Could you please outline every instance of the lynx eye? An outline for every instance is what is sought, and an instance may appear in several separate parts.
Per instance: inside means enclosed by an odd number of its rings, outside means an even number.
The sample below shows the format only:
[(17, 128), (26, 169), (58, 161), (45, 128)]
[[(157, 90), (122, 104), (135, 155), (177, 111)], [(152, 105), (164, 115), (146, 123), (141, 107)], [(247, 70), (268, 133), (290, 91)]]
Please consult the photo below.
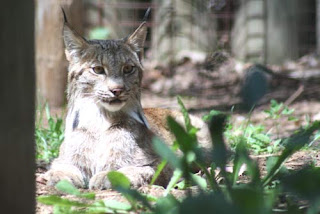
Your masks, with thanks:
[(134, 66), (127, 64), (125, 65), (124, 65), (122, 69), (124, 74), (131, 74), (134, 70)]
[(96, 66), (92, 68), (93, 72), (97, 74), (104, 74), (105, 72), (104, 68), (101, 66)]

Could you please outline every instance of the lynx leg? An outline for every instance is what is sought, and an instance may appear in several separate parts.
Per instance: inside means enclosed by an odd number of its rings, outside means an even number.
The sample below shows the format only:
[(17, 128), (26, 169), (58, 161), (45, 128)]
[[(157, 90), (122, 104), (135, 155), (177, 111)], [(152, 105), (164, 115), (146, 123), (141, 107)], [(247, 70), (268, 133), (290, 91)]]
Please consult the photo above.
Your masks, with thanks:
[(99, 190), (105, 189), (109, 189), (111, 188), (111, 184), (107, 177), (107, 175), (108, 171), (102, 171), (96, 174), (90, 179), (89, 184), (89, 189), (101, 189)]
[[(151, 180), (154, 173), (155, 172), (153, 168), (149, 166), (140, 167), (132, 166), (127, 166), (129, 167), (124, 167), (118, 170), (118, 172), (120, 172), (127, 176), (129, 179), (133, 188), (137, 188), (146, 184), (148, 184)], [(89, 184), (89, 188), (92, 189), (109, 189), (111, 188), (111, 184), (107, 177), (107, 171), (101, 171), (93, 176), (90, 180)]]
[(155, 172), (155, 171), (152, 167), (148, 166), (139, 167), (133, 166), (127, 166), (129, 167), (124, 167), (119, 169), (118, 171), (122, 173), (128, 177), (131, 183), (131, 185), (133, 188), (137, 188), (147, 184), (150, 182)]
[(82, 175), (79, 169), (76, 167), (70, 164), (64, 164), (61, 163), (57, 164), (53, 164), (52, 168), (44, 175), (44, 179), (48, 180), (47, 181), (47, 185), (52, 186), (53, 186), (57, 183), (62, 180), (66, 180), (70, 182), (79, 188), (85, 188), (86, 186)]

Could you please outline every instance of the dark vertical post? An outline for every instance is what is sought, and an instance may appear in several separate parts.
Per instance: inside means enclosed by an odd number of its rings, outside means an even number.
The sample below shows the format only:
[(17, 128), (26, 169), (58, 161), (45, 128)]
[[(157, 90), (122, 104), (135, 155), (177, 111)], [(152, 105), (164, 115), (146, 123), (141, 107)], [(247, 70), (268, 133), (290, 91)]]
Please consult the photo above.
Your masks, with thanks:
[(61, 7), (63, 7), (67, 14), (68, 20), (75, 29), (80, 33), (82, 33), (82, 26), (83, 22), (82, 17), (82, 0), (66, 0), (62, 1), (44, 0), (36, 0), (35, 32), (36, 50), (36, 63), (37, 85), (37, 95), (39, 95), (40, 101), (48, 102), (51, 107), (62, 107), (66, 100), (65, 95), (67, 80), (67, 68), (68, 64), (65, 57), (64, 46), (62, 38), (62, 34), (63, 20), (61, 11)]
[(317, 48), (317, 52), (319, 56), (320, 54), (320, 0), (316, 0), (316, 36)]
[(268, 5), (267, 0), (264, 0), (263, 6), (263, 10), (264, 16), (263, 14), (264, 24), (264, 39), (263, 52), (264, 54), (263, 59), (263, 63), (266, 64), (268, 63), (268, 50), (267, 52), (268, 44)]
[(35, 186), (34, 171), (35, 167), (34, 160), (34, 118), (35, 102), (34, 98), (35, 80), (34, 55), (34, 0), (19, 0), (17, 1), (2, 1), (0, 9), (0, 24), (1, 28), (0, 37), (0, 44), (1, 48), (0, 57), (1, 72), (0, 83), (0, 98), (1, 102), (0, 109), (0, 183), (1, 190), (0, 193), (1, 212), (13, 214), (30, 214), (35, 212)]

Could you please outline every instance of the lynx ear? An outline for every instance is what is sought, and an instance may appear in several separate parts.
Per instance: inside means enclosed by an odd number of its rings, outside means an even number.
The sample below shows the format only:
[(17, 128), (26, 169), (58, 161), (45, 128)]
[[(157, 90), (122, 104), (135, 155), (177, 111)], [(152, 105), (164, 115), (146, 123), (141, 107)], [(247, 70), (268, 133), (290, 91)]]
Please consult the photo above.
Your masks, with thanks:
[(88, 44), (86, 40), (75, 31), (69, 24), (67, 20), (66, 15), (63, 9), (62, 10), (64, 17), (63, 36), (65, 47), (65, 51), (67, 60), (69, 61), (74, 57), (79, 57), (80, 53), (83, 49), (87, 47)]
[(135, 31), (135, 32), (128, 37), (126, 41), (126, 45), (127, 43), (134, 51), (138, 53), (140, 60), (143, 54), (144, 43), (145, 43), (147, 33), (147, 29), (146, 22), (143, 22)]

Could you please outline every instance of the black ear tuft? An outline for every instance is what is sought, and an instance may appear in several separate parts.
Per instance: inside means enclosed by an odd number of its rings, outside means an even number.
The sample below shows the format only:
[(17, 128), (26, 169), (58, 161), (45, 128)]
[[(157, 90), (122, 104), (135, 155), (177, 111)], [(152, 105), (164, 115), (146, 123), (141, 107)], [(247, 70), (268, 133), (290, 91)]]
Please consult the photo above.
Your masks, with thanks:
[(138, 53), (140, 59), (142, 58), (144, 46), (145, 40), (146, 40), (147, 30), (146, 22), (143, 22), (135, 31), (134, 33), (129, 36), (126, 40), (126, 44), (128, 44), (134, 51)]
[(146, 12), (143, 19), (144, 22), (147, 21), (148, 18), (151, 10), (151, 8), (149, 7)]
[(151, 9), (149, 6), (144, 16), (143, 21), (140, 25), (135, 31), (135, 32), (125, 39), (127, 45), (128, 44), (138, 55), (140, 60), (141, 60), (143, 56), (144, 44), (146, 39), (147, 33), (147, 29), (146, 22), (149, 16)]
[(62, 10), (63, 15), (64, 19), (63, 33), (63, 37), (65, 46), (65, 50), (66, 56), (68, 61), (72, 60), (72, 58), (77, 57), (79, 57), (82, 50), (86, 48), (88, 44), (86, 40), (73, 29), (68, 23), (66, 14), (63, 8), (61, 8)]
[(63, 12), (64, 23), (68, 23), (66, 14), (63, 8), (61, 6), (62, 14)]

